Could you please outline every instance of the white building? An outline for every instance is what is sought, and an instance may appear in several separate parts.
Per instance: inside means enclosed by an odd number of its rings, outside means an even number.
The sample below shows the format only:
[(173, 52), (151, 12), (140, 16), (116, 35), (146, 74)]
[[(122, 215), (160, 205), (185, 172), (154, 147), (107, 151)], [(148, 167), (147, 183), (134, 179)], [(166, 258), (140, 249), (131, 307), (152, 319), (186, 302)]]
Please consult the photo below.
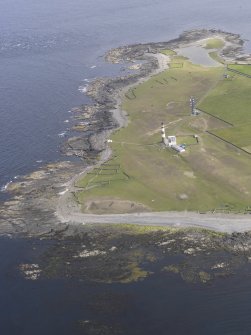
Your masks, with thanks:
[(169, 136), (167, 137), (168, 141), (168, 145), (169, 147), (176, 146), (177, 145), (176, 136)]
[(162, 143), (166, 144), (164, 145), (170, 147), (176, 151), (180, 153), (185, 151), (185, 148), (182, 146), (177, 145), (177, 143), (176, 136), (168, 136), (166, 137), (165, 131), (165, 127), (163, 122), (162, 121), (161, 127), (161, 131)]

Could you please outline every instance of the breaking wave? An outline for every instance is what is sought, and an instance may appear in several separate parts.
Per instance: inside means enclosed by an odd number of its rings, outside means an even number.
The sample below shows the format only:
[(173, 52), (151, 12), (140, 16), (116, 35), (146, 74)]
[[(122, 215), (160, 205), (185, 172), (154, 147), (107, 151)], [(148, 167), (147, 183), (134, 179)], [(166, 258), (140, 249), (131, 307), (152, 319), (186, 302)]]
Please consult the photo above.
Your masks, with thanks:
[[(14, 181), (12, 180), (8, 181), (5, 185), (3, 185), (0, 189), (1, 192), (5, 192), (8, 188), (8, 186)], [(18, 177), (14, 177), (15, 179)]]

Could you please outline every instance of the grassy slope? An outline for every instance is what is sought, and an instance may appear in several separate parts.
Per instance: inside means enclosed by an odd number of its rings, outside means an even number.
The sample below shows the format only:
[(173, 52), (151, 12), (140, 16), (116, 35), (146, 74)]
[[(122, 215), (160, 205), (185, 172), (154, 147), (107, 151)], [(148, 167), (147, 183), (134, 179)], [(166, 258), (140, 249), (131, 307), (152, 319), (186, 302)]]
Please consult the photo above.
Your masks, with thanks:
[[(251, 165), (249, 157), (243, 153), (238, 153), (223, 142), (203, 132), (203, 127), (207, 128), (210, 121), (207, 116), (191, 117), (189, 110), (189, 95), (196, 95), (196, 99), (202, 99), (210, 90), (211, 94), (206, 97), (201, 106), (209, 109), (214, 114), (216, 110), (224, 118), (226, 113), (221, 112), (222, 95), (227, 89), (233, 92), (227, 97), (229, 104), (234, 103), (236, 99), (246, 106), (250, 103), (245, 101), (246, 95), (240, 88), (245, 88), (242, 77), (239, 81), (225, 82), (221, 80), (224, 70), (220, 68), (212, 68), (208, 69), (193, 65), (183, 60), (183, 68), (172, 68), (137, 86), (134, 91), (137, 98), (132, 100), (124, 98), (123, 108), (128, 112), (130, 121), (129, 126), (115, 133), (112, 137), (113, 141), (112, 146), (114, 157), (108, 164), (120, 164), (117, 173), (110, 178), (101, 174), (96, 176), (90, 175), (80, 181), (78, 186), (86, 186), (91, 177), (98, 182), (109, 179), (111, 183), (77, 193), (78, 200), (82, 203), (86, 201), (105, 198), (129, 200), (142, 203), (154, 210), (209, 210), (227, 205), (237, 208), (242, 208), (250, 204), (247, 192), (251, 189), (249, 174)], [(172, 150), (160, 148), (160, 125), (162, 121), (167, 125), (166, 130), (167, 134), (187, 135), (196, 133), (200, 134), (200, 145), (190, 145), (184, 154), (178, 155)], [(238, 115), (233, 107), (228, 115), (230, 122), (237, 120), (241, 121), (246, 114)], [(189, 142), (194, 143), (192, 137), (177, 137), (180, 143)], [(185, 201), (180, 199), (184, 194), (188, 197)], [(231, 85), (235, 82), (239, 85), (235, 89)], [(239, 97), (239, 94), (243, 94), (243, 102)], [(211, 90), (220, 81), (216, 89)], [(234, 90), (238, 91), (234, 96)]]
[[(235, 127), (216, 130), (213, 130), (215, 134), (240, 147), (246, 147), (251, 145), (251, 97), (250, 93), (251, 87), (251, 79), (240, 75), (236, 75), (230, 80), (222, 80), (217, 86), (203, 101), (198, 107), (203, 110), (224, 120), (233, 124)], [(241, 66), (245, 69), (245, 66)]]
[(215, 51), (213, 51), (209, 52), (209, 56), (216, 61), (222, 64), (226, 63), (225, 62), (224, 59), (220, 56), (219, 55), (219, 50), (223, 48), (224, 44), (225, 44), (223, 40), (215, 38), (211, 39), (208, 39), (206, 45), (205, 44), (205, 49), (210, 49)]
[(224, 45), (224, 41), (220, 39), (216, 38), (211, 38), (210, 40), (209, 38), (205, 47), (207, 49), (219, 49), (223, 47)]
[(231, 64), (227, 66), (231, 69), (233, 69), (239, 71), (245, 74), (251, 75), (251, 65), (234, 64), (233, 64)]
[(162, 50), (161, 53), (169, 56), (172, 56), (176, 55), (176, 52), (170, 49), (164, 49), (166, 50)]

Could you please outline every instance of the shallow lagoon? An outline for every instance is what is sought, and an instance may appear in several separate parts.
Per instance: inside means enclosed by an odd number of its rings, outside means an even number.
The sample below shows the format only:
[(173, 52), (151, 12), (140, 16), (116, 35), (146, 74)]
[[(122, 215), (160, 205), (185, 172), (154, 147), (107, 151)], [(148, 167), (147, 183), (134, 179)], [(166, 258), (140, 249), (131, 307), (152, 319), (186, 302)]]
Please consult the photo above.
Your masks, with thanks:
[(178, 50), (178, 55), (181, 55), (187, 58), (194, 64), (203, 65), (201, 66), (212, 67), (218, 66), (222, 65), (220, 64), (214, 60), (209, 56), (209, 51), (206, 49), (200, 46), (191, 46), (187, 47), (181, 48)]

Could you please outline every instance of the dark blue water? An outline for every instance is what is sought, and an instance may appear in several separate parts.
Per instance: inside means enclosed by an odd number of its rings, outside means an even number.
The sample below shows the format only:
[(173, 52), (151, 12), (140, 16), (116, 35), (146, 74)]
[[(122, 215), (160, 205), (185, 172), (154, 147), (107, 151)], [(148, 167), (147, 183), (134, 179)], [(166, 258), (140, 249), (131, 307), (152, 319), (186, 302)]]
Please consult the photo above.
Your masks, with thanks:
[[(185, 335), (189, 334), (198, 335), (216, 335), (243, 334), (247, 335), (251, 333), (250, 309), (251, 305), (251, 286), (250, 275), (246, 272), (241, 271), (233, 276), (223, 279), (218, 279), (209, 285), (190, 284), (186, 283), (177, 275), (160, 272), (160, 267), (155, 266), (156, 273), (143, 281), (130, 284), (111, 284), (93, 283), (79, 279), (42, 279), (35, 281), (24, 280), (18, 269), (19, 264), (36, 262), (39, 258), (54, 242), (24, 240), (12, 240), (0, 239), (0, 335), (60, 335), (80, 334), (91, 335), (120, 335), (164, 335), (169, 334)], [(115, 328), (116, 332), (102, 332), (100, 328), (94, 332), (84, 329), (80, 326), (85, 320), (96, 325)]]
[(188, 2), (179, 0), (73, 0), (0, 0), (0, 167), (0, 186), (15, 176), (24, 174), (47, 161), (60, 159), (58, 148), (63, 139), (57, 136), (66, 130), (69, 125), (63, 121), (70, 119), (69, 109), (87, 101), (86, 97), (77, 89), (86, 83), (82, 80), (115, 73), (117, 69), (104, 64), (100, 57), (111, 47), (138, 42), (168, 40), (175, 37), (184, 30), (203, 27), (218, 28), (242, 34), (243, 38), (249, 39), (250, 33), (251, 3), (247, 0), (232, 2), (225, 0), (192, 0)]

